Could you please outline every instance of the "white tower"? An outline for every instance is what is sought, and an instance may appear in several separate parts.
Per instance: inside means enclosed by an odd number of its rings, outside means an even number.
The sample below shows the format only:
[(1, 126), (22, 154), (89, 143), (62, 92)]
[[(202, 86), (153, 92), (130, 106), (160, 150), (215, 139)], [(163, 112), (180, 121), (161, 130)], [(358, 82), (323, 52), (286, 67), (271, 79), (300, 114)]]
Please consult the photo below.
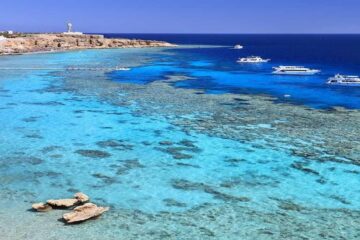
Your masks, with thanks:
[(72, 27), (73, 27), (72, 23), (69, 22), (67, 25), (67, 32), (70, 33), (72, 32)]
[(70, 22), (68, 22), (67, 25), (67, 32), (62, 33), (64, 34), (75, 35), (81, 35), (84, 33), (80, 32), (73, 32), (73, 24)]

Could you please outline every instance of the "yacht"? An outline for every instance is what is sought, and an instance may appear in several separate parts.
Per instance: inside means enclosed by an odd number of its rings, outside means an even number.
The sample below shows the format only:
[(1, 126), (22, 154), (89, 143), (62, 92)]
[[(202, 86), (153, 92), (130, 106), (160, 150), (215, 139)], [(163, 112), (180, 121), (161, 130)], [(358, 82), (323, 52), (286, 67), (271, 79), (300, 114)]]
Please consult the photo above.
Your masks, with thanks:
[(360, 77), (358, 76), (342, 75), (338, 74), (333, 77), (329, 78), (327, 83), (333, 85), (338, 85), (355, 86), (360, 86)]
[(235, 49), (243, 49), (244, 47), (243, 46), (238, 44), (239, 45), (235, 45), (234, 48)]
[(307, 68), (302, 66), (278, 66), (280, 67), (276, 67), (272, 68), (276, 71), (272, 72), (275, 74), (292, 75), (311, 75), (316, 74), (320, 72), (320, 70)]
[(240, 58), (239, 58), (237, 62), (240, 63), (265, 63), (270, 61), (270, 59), (264, 59), (258, 56), (248, 56), (250, 57)]
[(125, 67), (116, 67), (115, 70), (120, 71), (129, 71), (132, 69)]

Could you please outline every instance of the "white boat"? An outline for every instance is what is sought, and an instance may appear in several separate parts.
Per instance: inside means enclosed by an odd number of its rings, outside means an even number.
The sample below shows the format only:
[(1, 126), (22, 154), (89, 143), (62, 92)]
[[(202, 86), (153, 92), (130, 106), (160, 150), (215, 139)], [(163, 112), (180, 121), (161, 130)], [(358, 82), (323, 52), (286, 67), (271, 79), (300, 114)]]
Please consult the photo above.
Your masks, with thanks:
[(235, 45), (234, 48), (235, 49), (243, 49), (244, 47), (243, 46), (238, 44), (239, 45)]
[(333, 77), (329, 78), (327, 84), (336, 85), (357, 86), (360, 86), (360, 78), (359, 76), (343, 75), (338, 74)]
[(236, 61), (239, 63), (265, 63), (270, 61), (270, 59), (264, 59), (258, 56), (248, 56), (250, 57), (240, 58)]
[(316, 74), (320, 72), (320, 70), (307, 68), (302, 66), (278, 66), (280, 67), (276, 67), (272, 68), (276, 71), (273, 72), (273, 74), (292, 75), (312, 75)]
[(116, 67), (115, 70), (120, 71), (130, 71), (131, 69), (130, 68), (122, 67)]

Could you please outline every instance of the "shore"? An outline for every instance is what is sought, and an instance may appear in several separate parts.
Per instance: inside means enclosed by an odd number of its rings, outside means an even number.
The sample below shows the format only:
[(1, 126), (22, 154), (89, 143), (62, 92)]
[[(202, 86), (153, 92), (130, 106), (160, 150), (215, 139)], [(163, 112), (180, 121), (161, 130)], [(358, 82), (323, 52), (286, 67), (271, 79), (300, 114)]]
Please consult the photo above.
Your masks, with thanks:
[(0, 41), (0, 55), (8, 55), (43, 52), (55, 52), (72, 50), (93, 49), (125, 48), (134, 48), (157, 47), (174, 47), (175, 45), (162, 41), (146, 40), (132, 39), (106, 38), (102, 35), (84, 34), (80, 35), (62, 34), (26, 34), (11, 38), (6, 38)]

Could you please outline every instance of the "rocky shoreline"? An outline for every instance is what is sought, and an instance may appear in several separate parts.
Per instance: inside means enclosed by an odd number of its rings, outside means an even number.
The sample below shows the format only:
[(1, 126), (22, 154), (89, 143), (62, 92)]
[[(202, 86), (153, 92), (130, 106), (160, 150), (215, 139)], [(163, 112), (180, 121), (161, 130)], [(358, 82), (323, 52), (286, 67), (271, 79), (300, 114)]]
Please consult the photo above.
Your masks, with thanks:
[(82, 34), (83, 35), (59, 34), (27, 34), (12, 38), (6, 38), (0, 41), (0, 55), (7, 55), (31, 53), (44, 52), (66, 51), (70, 50), (93, 49), (125, 48), (135, 48), (158, 47), (172, 47), (177, 46), (166, 42), (160, 41), (146, 40), (132, 39), (106, 38), (102, 35)]

